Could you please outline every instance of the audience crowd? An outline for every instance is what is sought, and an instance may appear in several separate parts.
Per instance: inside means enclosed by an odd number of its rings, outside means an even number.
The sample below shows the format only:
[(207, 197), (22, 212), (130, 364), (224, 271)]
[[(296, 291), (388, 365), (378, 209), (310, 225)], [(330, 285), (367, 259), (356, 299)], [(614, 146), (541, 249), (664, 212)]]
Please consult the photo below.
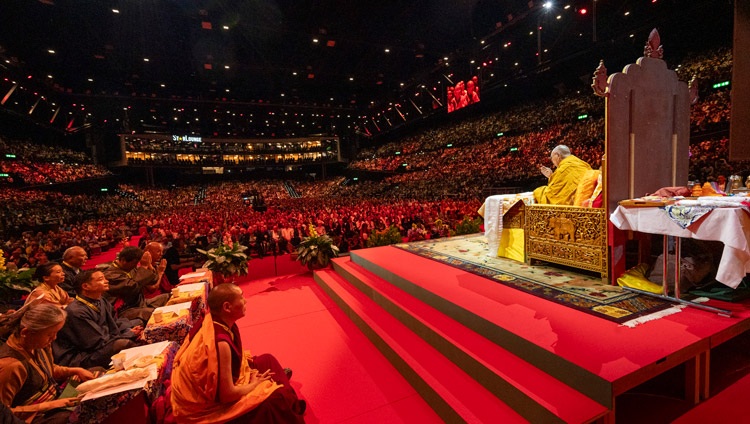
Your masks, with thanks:
[(84, 179), (112, 175), (105, 167), (93, 164), (91, 160), (83, 153), (67, 149), (39, 144), (26, 140), (7, 140), (0, 137), (0, 172), (4, 175), (0, 179), (0, 183), (32, 186), (44, 184), (67, 183)]
[[(0, 192), (0, 228), (5, 238), (2, 247), (10, 261), (22, 266), (59, 258), (64, 249), (78, 244), (91, 253), (113, 246), (137, 231), (169, 247), (178, 238), (188, 246), (216, 244), (226, 236), (251, 246), (258, 255), (290, 252), (311, 225), (334, 237), (344, 250), (365, 247), (371, 231), (396, 226), (405, 238), (415, 228), (440, 236), (442, 224), (452, 228), (466, 216), (472, 219), (487, 187), (515, 186), (527, 190), (542, 181), (537, 167), (548, 164), (550, 147), (560, 144), (568, 145), (575, 155), (599, 168), (603, 153), (603, 101), (589, 93), (577, 93), (517, 106), (512, 109), (445, 125), (361, 151), (350, 169), (384, 172), (381, 180), (336, 178), (319, 181), (280, 181), (226, 182), (218, 185), (169, 188), (149, 188), (123, 185), (106, 195), (67, 195), (59, 193), (6, 188)], [(739, 172), (743, 177), (750, 171), (749, 163), (728, 161), (727, 137), (730, 112), (729, 90), (711, 88), (710, 83), (731, 75), (731, 52), (723, 50), (689, 59), (676, 70), (683, 79), (695, 78), (703, 83), (698, 101), (692, 108), (691, 125), (695, 141), (690, 148), (690, 179), (703, 181)], [(21, 150), (19, 142), (0, 141), (0, 152), (18, 152), (14, 162), (23, 166), (62, 165), (44, 161), (86, 164), (91, 162), (79, 153), (33, 145)], [(264, 199), (268, 209), (260, 212), (242, 198), (250, 192)]]

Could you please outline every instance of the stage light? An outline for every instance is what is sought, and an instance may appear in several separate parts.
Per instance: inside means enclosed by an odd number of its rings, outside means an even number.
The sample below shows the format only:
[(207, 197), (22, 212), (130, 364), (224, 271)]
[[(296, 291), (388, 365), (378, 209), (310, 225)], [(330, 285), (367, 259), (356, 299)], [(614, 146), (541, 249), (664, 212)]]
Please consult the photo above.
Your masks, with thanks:
[(582, 15), (586, 15), (588, 11), (587, 10), (586, 8), (582, 8), (577, 12)]

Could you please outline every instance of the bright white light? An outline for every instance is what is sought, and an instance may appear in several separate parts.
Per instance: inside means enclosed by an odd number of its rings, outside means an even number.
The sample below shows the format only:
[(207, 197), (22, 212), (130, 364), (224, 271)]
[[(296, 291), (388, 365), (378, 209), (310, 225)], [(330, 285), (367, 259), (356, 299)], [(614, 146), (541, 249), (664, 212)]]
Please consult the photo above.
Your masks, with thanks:
[(545, 9), (549, 9), (553, 6), (552, 2), (545, 2), (543, 5), (543, 6)]

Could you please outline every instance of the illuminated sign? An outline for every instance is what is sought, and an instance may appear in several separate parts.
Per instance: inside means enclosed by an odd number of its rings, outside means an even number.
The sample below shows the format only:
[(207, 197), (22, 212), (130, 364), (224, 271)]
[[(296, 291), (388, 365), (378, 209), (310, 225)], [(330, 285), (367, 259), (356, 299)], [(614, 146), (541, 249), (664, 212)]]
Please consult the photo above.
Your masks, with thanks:
[(588, 114), (583, 114), (578, 116), (578, 120), (588, 119), (586, 118), (588, 118)]
[(14, 154), (5, 154), (5, 157), (8, 158), (16, 158), (16, 155)]
[(726, 81), (714, 84), (713, 84), (712, 88), (716, 89), (728, 86), (730, 85), (730, 83), (729, 81)]
[(198, 136), (193, 136), (181, 135), (183, 136), (177, 135), (172, 135), (172, 140), (174, 141), (189, 142), (202, 142), (202, 137)]

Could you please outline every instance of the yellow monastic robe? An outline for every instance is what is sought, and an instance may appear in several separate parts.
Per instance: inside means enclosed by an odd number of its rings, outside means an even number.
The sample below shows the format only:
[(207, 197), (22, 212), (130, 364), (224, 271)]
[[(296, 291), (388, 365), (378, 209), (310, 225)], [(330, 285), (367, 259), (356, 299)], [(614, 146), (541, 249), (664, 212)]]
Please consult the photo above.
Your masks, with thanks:
[[(253, 409), (271, 395), (273, 391), (282, 386), (272, 381), (263, 381), (251, 392), (231, 404), (221, 404), (217, 400), (219, 369), (213, 321), (209, 312), (205, 317), (202, 326), (192, 339), (186, 339), (175, 357), (173, 366), (171, 399), (175, 420), (179, 423), (223, 423), (236, 418)], [(256, 370), (252, 370), (245, 359), (241, 364), (240, 375), (236, 384), (246, 384)], [(246, 360), (250, 352), (245, 351)]]
[(560, 161), (557, 168), (549, 177), (548, 185), (539, 187), (533, 192), (535, 202), (545, 204), (573, 205), (575, 195), (579, 182), (587, 171), (591, 170), (591, 167), (585, 162), (573, 155), (570, 155)]

